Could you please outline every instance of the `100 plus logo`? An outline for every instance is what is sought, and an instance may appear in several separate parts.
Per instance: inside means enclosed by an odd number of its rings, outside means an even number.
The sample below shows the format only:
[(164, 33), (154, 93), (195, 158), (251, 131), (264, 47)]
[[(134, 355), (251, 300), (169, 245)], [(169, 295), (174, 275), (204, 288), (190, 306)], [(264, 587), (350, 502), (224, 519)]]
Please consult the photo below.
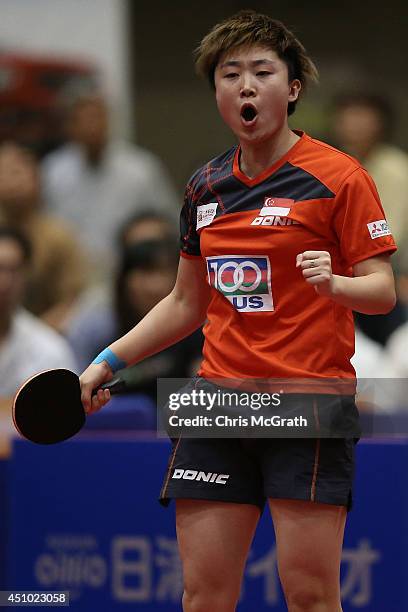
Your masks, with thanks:
[(232, 255), (206, 257), (209, 284), (220, 292), (229, 300), (236, 310), (243, 312), (274, 311), (271, 284), (271, 268), (268, 256)]

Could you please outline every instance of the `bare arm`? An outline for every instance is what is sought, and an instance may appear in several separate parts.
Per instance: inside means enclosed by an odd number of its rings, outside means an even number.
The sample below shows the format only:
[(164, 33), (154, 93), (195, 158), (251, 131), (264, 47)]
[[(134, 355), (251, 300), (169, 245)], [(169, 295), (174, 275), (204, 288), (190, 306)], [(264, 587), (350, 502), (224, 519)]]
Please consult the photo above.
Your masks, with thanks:
[(11, 441), (16, 432), (13, 425), (12, 416), (13, 397), (0, 397), (0, 459), (9, 458), (11, 453)]
[[(210, 297), (210, 287), (207, 282), (205, 263), (201, 258), (185, 258), (181, 257), (176, 282), (172, 292), (162, 300), (129, 332), (114, 342), (109, 347), (120, 359), (131, 365), (170, 346), (190, 334), (204, 322)], [(109, 400), (109, 392), (103, 392), (99, 391), (98, 396), (90, 400), (92, 390), (113, 376), (109, 366), (105, 361), (100, 364), (91, 364), (80, 377), (83, 405), (88, 412), (92, 412), (98, 409)]]
[(390, 311), (395, 305), (396, 299), (394, 279), (392, 270), (388, 255), (379, 255), (358, 263), (353, 268), (354, 277), (349, 277), (332, 274), (330, 254), (324, 251), (307, 251), (297, 256), (296, 265), (301, 268), (305, 280), (314, 286), (316, 291), (320, 295), (329, 297), (340, 304), (358, 312), (369, 314), (384, 314)]

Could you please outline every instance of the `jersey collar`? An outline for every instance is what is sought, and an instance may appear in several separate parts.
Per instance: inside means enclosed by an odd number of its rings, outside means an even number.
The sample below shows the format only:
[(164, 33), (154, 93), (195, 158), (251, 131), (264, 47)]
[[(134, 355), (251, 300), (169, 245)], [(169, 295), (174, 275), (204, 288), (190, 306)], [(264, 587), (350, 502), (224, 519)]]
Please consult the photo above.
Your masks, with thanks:
[(241, 151), (241, 147), (239, 144), (235, 153), (233, 163), (233, 176), (249, 187), (256, 186), (268, 178), (282, 166), (294, 154), (307, 138), (305, 132), (298, 130), (292, 130), (301, 138), (287, 151), (288, 152), (273, 164), (273, 165), (266, 169), (254, 178), (250, 178), (242, 172), (239, 166), (239, 162)]

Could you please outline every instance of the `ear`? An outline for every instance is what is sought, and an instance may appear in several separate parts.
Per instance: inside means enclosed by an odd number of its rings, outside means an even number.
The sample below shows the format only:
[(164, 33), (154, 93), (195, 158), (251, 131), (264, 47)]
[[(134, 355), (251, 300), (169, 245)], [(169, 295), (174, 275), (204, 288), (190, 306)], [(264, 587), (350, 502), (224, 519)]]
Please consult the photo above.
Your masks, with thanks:
[(295, 79), (289, 83), (289, 91), (288, 102), (292, 102), (297, 100), (302, 86), (300, 80), (296, 79)]

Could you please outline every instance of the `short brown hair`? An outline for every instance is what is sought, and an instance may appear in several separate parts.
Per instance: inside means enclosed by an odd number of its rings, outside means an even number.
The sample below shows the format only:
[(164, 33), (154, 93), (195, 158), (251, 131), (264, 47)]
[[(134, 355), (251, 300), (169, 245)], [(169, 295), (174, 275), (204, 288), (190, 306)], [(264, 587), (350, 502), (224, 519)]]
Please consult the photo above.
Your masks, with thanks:
[[(197, 73), (208, 79), (212, 87), (215, 88), (214, 76), (216, 67), (222, 54), (236, 48), (257, 45), (264, 46), (276, 52), (279, 58), (285, 62), (288, 68), (288, 74), (289, 80), (298, 79), (304, 89), (309, 81), (318, 81), (318, 72), (316, 66), (307, 54), (305, 49), (292, 32), (288, 30), (282, 22), (273, 19), (266, 15), (258, 13), (252, 10), (243, 10), (213, 27), (210, 31), (202, 40), (195, 52), (196, 58), (195, 62)], [(295, 111), (296, 101), (288, 103), (288, 116)]]

